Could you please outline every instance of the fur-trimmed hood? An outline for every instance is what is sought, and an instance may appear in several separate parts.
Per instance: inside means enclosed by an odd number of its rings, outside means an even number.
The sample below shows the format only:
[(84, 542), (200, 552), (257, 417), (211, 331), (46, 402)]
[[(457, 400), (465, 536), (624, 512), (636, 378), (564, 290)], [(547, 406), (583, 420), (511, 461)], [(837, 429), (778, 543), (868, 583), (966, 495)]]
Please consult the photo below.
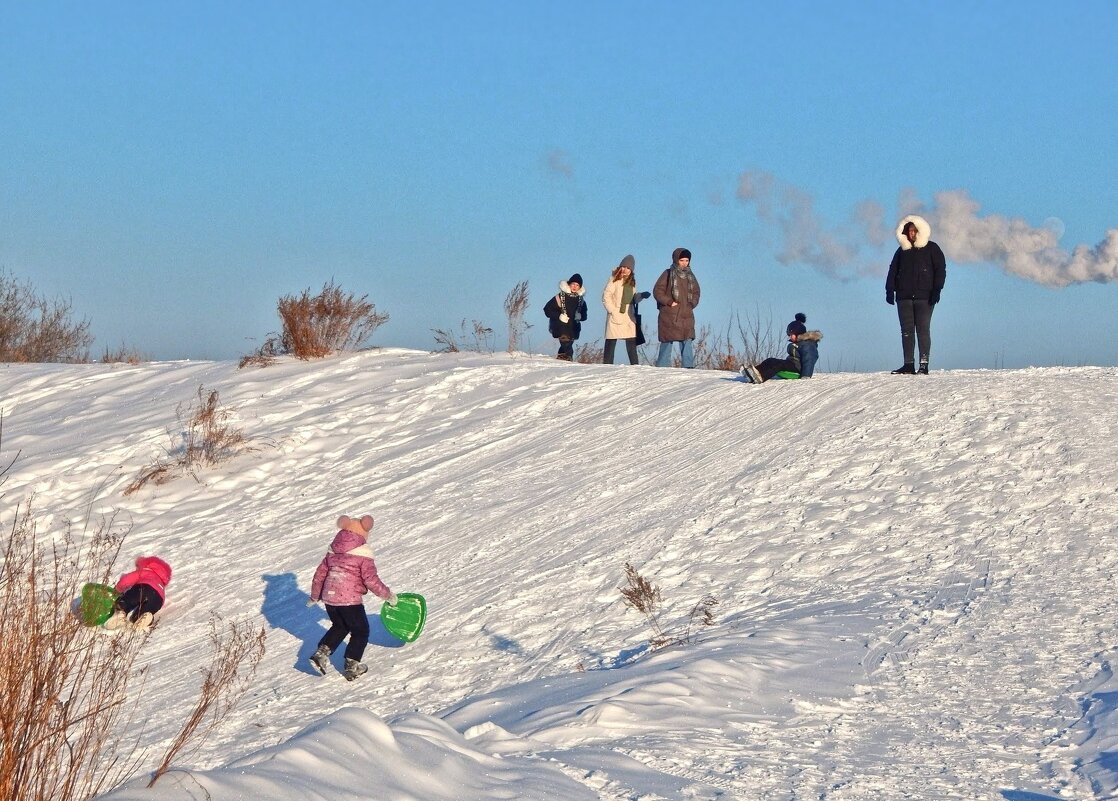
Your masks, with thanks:
[(581, 297), (585, 294), (586, 289), (585, 286), (581, 286), (577, 292), (571, 290), (570, 286), (566, 280), (559, 281), (559, 289), (561, 293), (568, 294), (572, 294)]
[(350, 530), (343, 529), (337, 533), (329, 548), (331, 552), (337, 554), (351, 554), (355, 556), (364, 556), (373, 559), (373, 553), (365, 537)]
[[(923, 217), (916, 215), (907, 215), (899, 222), (895, 232), (896, 237), (902, 250), (908, 250), (914, 247), (918, 249), (925, 247), (929, 242), (931, 238), (931, 229), (930, 225)], [(915, 243), (911, 243), (903, 233), (905, 226), (910, 222), (914, 223), (917, 229), (917, 237)]]
[(822, 332), (817, 330), (810, 330), (797, 336), (797, 342), (808, 341), (812, 341), (819, 342), (823, 337)]

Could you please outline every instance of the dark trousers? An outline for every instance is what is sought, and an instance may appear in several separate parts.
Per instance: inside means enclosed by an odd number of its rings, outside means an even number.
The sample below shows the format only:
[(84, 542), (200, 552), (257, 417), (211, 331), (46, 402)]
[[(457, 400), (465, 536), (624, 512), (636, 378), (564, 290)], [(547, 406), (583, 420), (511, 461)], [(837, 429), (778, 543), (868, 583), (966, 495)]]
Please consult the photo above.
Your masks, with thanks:
[(557, 358), (562, 360), (573, 361), (574, 347), (574, 340), (567, 336), (558, 337), (560, 342)]
[(897, 298), (896, 302), (901, 330), (904, 364), (915, 364), (914, 355), (916, 340), (919, 345), (920, 362), (925, 363), (929, 361), (931, 342), (930, 323), (934, 306), (927, 300)]
[(790, 359), (783, 359), (775, 357), (771, 357), (764, 360), (755, 366), (765, 382), (771, 379), (779, 372), (784, 371), (796, 372), (795, 363)]
[(141, 615), (146, 612), (154, 614), (162, 608), (164, 601), (155, 589), (145, 584), (135, 584), (119, 596), (115, 603), (115, 607), (124, 611), (129, 620), (134, 621)]
[(326, 604), (325, 608), (332, 625), (320, 641), (318, 647), (325, 646), (333, 653), (345, 638), (349, 635), (349, 642), (345, 651), (345, 658), (360, 661), (367, 645), (370, 633), (369, 623), (365, 608), (362, 604), (342, 606)]
[[(639, 363), (639, 357), (637, 352), (636, 337), (624, 339), (626, 349), (630, 365), (636, 365)], [(615, 354), (617, 339), (605, 339), (603, 364), (614, 364)]]

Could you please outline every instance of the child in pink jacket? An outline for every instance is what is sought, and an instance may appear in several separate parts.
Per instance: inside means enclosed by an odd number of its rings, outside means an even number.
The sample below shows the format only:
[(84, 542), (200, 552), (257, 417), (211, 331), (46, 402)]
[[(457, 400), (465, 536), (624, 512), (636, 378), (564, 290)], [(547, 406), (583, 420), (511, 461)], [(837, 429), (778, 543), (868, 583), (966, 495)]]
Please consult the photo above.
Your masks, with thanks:
[(152, 625), (154, 614), (161, 609), (165, 601), (165, 589), (171, 578), (172, 570), (168, 563), (156, 556), (142, 556), (136, 559), (136, 570), (122, 574), (115, 587), (120, 594), (114, 604), (114, 612), (104, 624), (106, 629), (119, 629), (128, 624), (137, 630), (146, 630)]
[(370, 628), (363, 602), (363, 594), (370, 592), (396, 606), (396, 595), (379, 579), (372, 552), (367, 543), (367, 537), (375, 521), (368, 514), (357, 520), (344, 515), (337, 520), (338, 531), (327, 554), (315, 571), (308, 606), (324, 600), (331, 626), (309, 659), (315, 669), (324, 676), (330, 663), (330, 656), (348, 635), (350, 640), (346, 647), (344, 677), (350, 682), (367, 672), (367, 666), (360, 662), (369, 638)]

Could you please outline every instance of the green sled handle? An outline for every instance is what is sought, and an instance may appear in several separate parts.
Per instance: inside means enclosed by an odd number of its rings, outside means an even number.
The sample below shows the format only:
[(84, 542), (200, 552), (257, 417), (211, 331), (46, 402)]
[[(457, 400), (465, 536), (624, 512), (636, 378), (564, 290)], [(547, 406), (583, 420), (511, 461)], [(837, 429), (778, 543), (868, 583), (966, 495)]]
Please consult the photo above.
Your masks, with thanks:
[(104, 623), (110, 617), (119, 594), (114, 588), (103, 584), (95, 583), (86, 583), (83, 587), (81, 592), (80, 615), (83, 624), (90, 626), (98, 626)]
[(397, 593), (397, 604), (394, 608), (386, 602), (381, 606), (380, 617), (383, 625), (390, 634), (406, 643), (412, 642), (418, 638), (424, 626), (427, 613), (426, 601), (422, 595), (414, 593)]

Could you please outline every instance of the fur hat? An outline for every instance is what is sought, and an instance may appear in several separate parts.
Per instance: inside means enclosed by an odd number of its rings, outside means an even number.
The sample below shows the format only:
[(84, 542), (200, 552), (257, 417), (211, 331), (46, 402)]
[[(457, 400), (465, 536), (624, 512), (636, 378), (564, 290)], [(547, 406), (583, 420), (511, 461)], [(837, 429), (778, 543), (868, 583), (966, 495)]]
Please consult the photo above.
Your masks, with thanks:
[(336, 522), (339, 529), (346, 530), (366, 536), (371, 530), (374, 524), (374, 518), (370, 515), (365, 515), (360, 518), (352, 518), (346, 515), (341, 515)]
[(579, 273), (574, 273), (567, 281), (568, 285), (575, 283), (579, 284), (580, 288), (584, 285), (583, 278)]
[(806, 315), (802, 313), (797, 313), (793, 321), (789, 323), (786, 329), (786, 334), (790, 335), (794, 334), (798, 336), (803, 335), (806, 331)]
[(635, 258), (630, 254), (623, 257), (619, 264), (619, 267), (626, 267), (631, 270), (635, 269)]

